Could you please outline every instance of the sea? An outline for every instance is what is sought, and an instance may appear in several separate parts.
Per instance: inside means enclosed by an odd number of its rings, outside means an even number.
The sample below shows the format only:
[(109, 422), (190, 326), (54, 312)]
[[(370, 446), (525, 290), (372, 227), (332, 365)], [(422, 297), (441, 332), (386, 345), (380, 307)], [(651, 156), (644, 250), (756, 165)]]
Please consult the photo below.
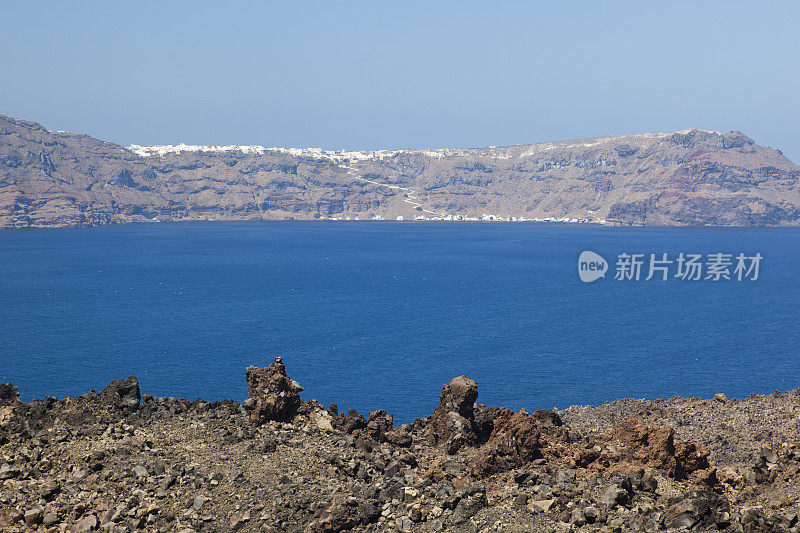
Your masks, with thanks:
[[(302, 397), (364, 413), (383, 407), (401, 424), (432, 413), (444, 383), (463, 373), (477, 381), (480, 402), (528, 411), (607, 402), (619, 398), (710, 397), (719, 392), (737, 398), (800, 387), (800, 228), (656, 228), (534, 223), (287, 222), (266, 223), (187, 223), (114, 225), (84, 229), (0, 230), (0, 381), (18, 385), (23, 401), (47, 396), (72, 397), (105, 387), (110, 380), (136, 375), (143, 394), (213, 400), (247, 398), (244, 370), (248, 365), (265, 366), (282, 355), (289, 375), (305, 387)], [(589, 281), (581, 280), (579, 258), (588, 250), (597, 258)]]

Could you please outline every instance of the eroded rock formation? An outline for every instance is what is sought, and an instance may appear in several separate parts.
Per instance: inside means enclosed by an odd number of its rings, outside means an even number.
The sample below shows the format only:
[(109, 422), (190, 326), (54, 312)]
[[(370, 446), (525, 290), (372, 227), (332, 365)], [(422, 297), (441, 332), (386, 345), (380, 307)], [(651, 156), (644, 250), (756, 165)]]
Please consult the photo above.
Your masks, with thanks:
[(475, 445), (478, 440), (478, 434), (474, 412), (474, 404), (478, 396), (477, 382), (463, 375), (452, 379), (448, 384), (444, 385), (440, 397), (440, 401), (434, 412), (430, 430), (434, 442), (443, 445), (449, 453), (454, 454), (464, 445)]
[(276, 357), (274, 362), (265, 368), (249, 367), (245, 370), (249, 399), (245, 403), (245, 408), (249, 410), (250, 418), (253, 423), (260, 424), (270, 421), (291, 421), (297, 413), (302, 403), (299, 393), (304, 390), (299, 383), (288, 377), (281, 357)]

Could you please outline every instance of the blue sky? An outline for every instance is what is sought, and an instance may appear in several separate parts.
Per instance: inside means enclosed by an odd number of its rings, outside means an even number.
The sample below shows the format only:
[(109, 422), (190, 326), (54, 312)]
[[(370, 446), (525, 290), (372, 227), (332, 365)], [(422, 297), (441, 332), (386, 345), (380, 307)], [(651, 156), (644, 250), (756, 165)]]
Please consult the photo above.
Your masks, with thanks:
[(738, 130), (800, 162), (800, 42), (798, 2), (605, 2), (586, 2), (206, 2), (7, 2), (3, 7), (0, 58), (0, 113), (41, 122), (51, 129), (80, 132), (123, 144), (248, 144), (355, 149), (505, 145), (623, 133), (678, 130), (694, 127), (724, 131)]

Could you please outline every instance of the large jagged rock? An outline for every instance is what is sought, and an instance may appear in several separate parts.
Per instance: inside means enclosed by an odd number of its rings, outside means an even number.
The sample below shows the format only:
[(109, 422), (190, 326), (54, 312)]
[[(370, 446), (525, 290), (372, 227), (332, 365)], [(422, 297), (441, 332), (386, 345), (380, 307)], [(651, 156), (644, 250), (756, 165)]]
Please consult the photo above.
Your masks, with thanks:
[(367, 427), (367, 419), (355, 410), (350, 408), (347, 415), (337, 412), (333, 417), (332, 424), (334, 428), (345, 433), (350, 434)]
[(302, 404), (299, 394), (304, 389), (300, 384), (287, 376), (281, 357), (276, 357), (274, 362), (265, 368), (251, 366), (246, 368), (245, 373), (249, 398), (244, 404), (249, 411), (250, 419), (254, 424), (261, 424), (268, 421), (278, 421), (285, 422), (290, 421), (294, 418)]
[(712, 485), (716, 479), (708, 460), (709, 450), (690, 441), (675, 442), (675, 433), (672, 427), (666, 426), (657, 426), (632, 418), (613, 426), (611, 438), (625, 446), (632, 459), (640, 462), (644, 465), (658, 468), (666, 471), (669, 476), (679, 480), (691, 478)]
[(140, 389), (136, 376), (131, 376), (117, 381), (112, 380), (106, 388), (99, 392), (100, 397), (104, 401), (113, 406), (119, 408), (135, 408), (139, 406), (141, 399)]
[(367, 429), (371, 438), (378, 442), (382, 442), (386, 440), (386, 434), (393, 429), (393, 416), (388, 414), (385, 409), (379, 409), (370, 411), (367, 423)]
[(454, 378), (447, 384), (443, 386), (439, 404), (435, 409), (431, 425), (431, 438), (435, 443), (444, 445), (448, 453), (455, 454), (463, 445), (475, 445), (478, 441), (478, 432), (475, 421), (474, 404), (478, 396), (477, 382), (463, 375)]
[(517, 412), (504, 408), (495, 408), (490, 437), (471, 461), (474, 471), (483, 476), (499, 473), (525, 466), (538, 459), (552, 460), (569, 455), (569, 437), (568, 430), (562, 426), (561, 420), (557, 413), (540, 410), (531, 415), (524, 408)]

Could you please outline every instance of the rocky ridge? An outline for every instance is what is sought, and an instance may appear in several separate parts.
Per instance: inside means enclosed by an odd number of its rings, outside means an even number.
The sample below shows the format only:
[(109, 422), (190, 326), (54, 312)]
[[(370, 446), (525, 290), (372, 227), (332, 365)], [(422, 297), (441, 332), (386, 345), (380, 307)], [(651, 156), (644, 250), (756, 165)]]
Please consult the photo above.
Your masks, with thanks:
[(722, 531), (799, 531), (800, 473), (800, 390), (732, 401), (719, 394), (714, 399), (620, 400), (609, 404), (530, 413), (477, 404), (477, 383), (463, 375), (444, 385), (434, 415), (397, 427), (386, 410), (340, 413), (337, 407), (299, 399), (300, 385), (286, 374), (284, 362), (278, 357), (269, 367), (246, 370), (249, 398), (241, 404), (233, 401), (209, 402), (141, 395), (135, 377), (112, 382), (104, 390), (62, 400), (51, 397), (24, 404), (13, 384), (0, 385), (0, 528), (4, 531), (307, 531), (650, 531), (673, 530)]
[(739, 132), (721, 133), (695, 129), (680, 132), (615, 136), (497, 148), (353, 152), (242, 146), (192, 146), (124, 147), (82, 135), (49, 131), (40, 124), (0, 115), (0, 227), (42, 227), (93, 226), (112, 223), (217, 220), (439, 219), (450, 220), (553, 220), (643, 225), (797, 225), (800, 221), (800, 168), (776, 150), (763, 147)]

